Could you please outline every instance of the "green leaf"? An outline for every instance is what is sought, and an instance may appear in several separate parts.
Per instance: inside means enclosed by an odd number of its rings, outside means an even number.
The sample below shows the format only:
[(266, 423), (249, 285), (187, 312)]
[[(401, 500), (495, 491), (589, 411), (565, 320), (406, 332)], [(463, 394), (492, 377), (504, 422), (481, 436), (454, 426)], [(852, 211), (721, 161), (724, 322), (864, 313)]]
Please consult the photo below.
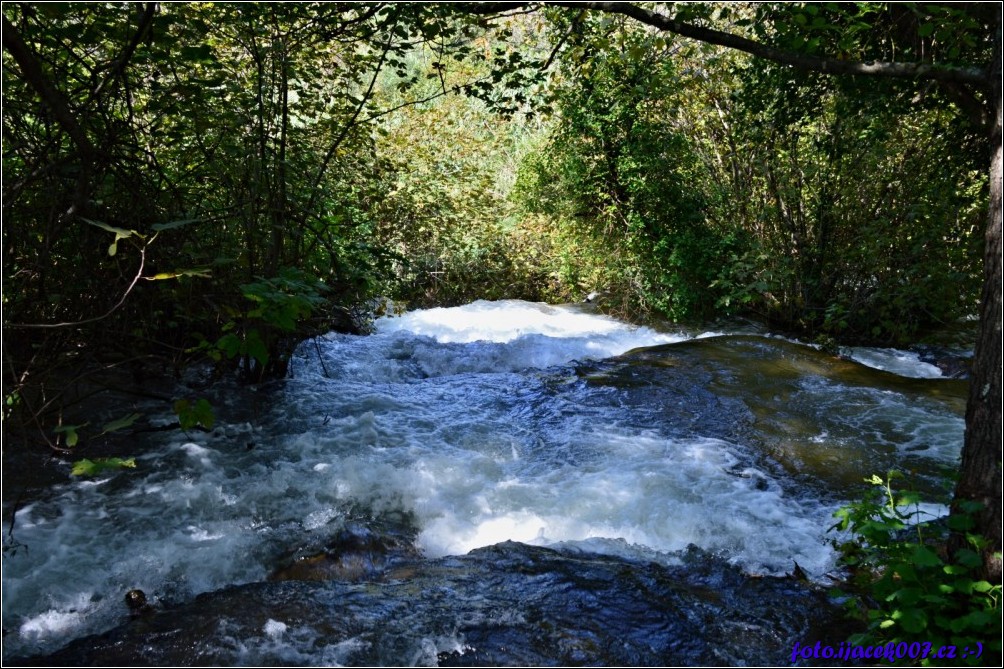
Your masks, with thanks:
[(193, 404), (188, 399), (180, 399), (176, 401), (173, 406), (174, 412), (178, 416), (180, 425), (183, 430), (188, 430), (200, 425), (208, 430), (212, 428), (215, 422), (215, 415), (211, 405), (206, 399), (201, 398)]
[(94, 460), (84, 459), (75, 462), (71, 471), (71, 475), (78, 476), (93, 476), (99, 474), (104, 471), (125, 468), (136, 468), (135, 459), (131, 458), (127, 459), (113, 457), (111, 458), (98, 458)]
[(999, 586), (995, 586), (987, 581), (977, 581), (972, 584), (972, 589), (977, 592), (988, 592)]
[(976, 513), (985, 508), (985, 506), (982, 502), (971, 500), (962, 500), (957, 503), (960, 510), (965, 513), (971, 514)]
[(914, 565), (906, 562), (891, 562), (889, 566), (890, 570), (903, 582), (908, 583), (917, 583), (919, 580)]
[(54, 429), (54, 432), (58, 434), (61, 433), (65, 434), (65, 443), (67, 447), (74, 447), (79, 441), (77, 430), (87, 425), (87, 423), (80, 425), (63, 425)]
[(241, 346), (241, 342), (235, 333), (230, 333), (220, 338), (216, 343), (216, 347), (224, 352), (228, 358), (232, 359), (240, 352)]
[(247, 354), (257, 361), (263, 367), (267, 364), (269, 357), (268, 349), (265, 343), (256, 329), (252, 329), (248, 333), (246, 340), (246, 350)]
[(995, 620), (998, 625), (1000, 620), (999, 611), (996, 615), (983, 611), (972, 611), (952, 621), (950, 627), (954, 633), (960, 633), (968, 629), (989, 631)]
[(971, 569), (981, 567), (983, 562), (981, 556), (977, 553), (969, 549), (960, 549), (955, 554), (955, 560), (960, 564)]
[(102, 433), (107, 433), (116, 431), (123, 428), (131, 426), (135, 421), (141, 417), (141, 414), (137, 413), (133, 413), (121, 418), (110, 422), (104, 425), (102, 429)]
[(103, 222), (93, 220), (82, 217), (82, 220), (89, 224), (100, 228), (111, 233), (115, 234), (116, 241), (134, 236), (143, 237), (136, 230), (128, 230), (112, 226)]
[(925, 546), (916, 546), (912, 553), (912, 560), (917, 566), (926, 567), (934, 567), (942, 565), (942, 561), (938, 555)]
[(173, 272), (163, 272), (147, 277), (143, 278), (147, 280), (164, 280), (185, 277), (211, 278), (210, 270), (206, 269), (192, 269), (188, 270), (177, 270)]
[(190, 424), (186, 424), (190, 410), (191, 403), (186, 399), (178, 399), (173, 404), (173, 411), (179, 418), (182, 429), (188, 429), (194, 425), (194, 421)]
[(956, 580), (954, 589), (958, 592), (964, 595), (968, 595), (972, 594), (973, 581), (971, 579), (963, 577)]
[(183, 219), (164, 223), (152, 224), (152, 229), (159, 232), (165, 230), (173, 229), (196, 223), (202, 222), (202, 219)]
[(887, 601), (898, 601), (907, 606), (913, 606), (921, 599), (922, 592), (919, 588), (909, 587), (897, 590), (887, 597)]
[(972, 529), (975, 523), (972, 517), (968, 515), (963, 515), (953, 514), (947, 517), (946, 523), (950, 529), (957, 531), (966, 531)]
[(108, 248), (108, 255), (114, 257), (117, 252), (117, 245), (120, 240), (135, 236), (142, 238), (145, 237), (134, 230), (128, 230), (112, 226), (103, 222), (92, 220), (87, 218), (81, 217), (83, 221), (91, 225), (98, 227), (115, 235), (115, 238)]
[(200, 398), (194, 405), (193, 414), (197, 422), (207, 429), (212, 429), (215, 422), (215, 415), (211, 405), (206, 399)]
[(894, 611), (893, 616), (904, 630), (910, 633), (918, 633), (924, 630), (927, 626), (927, 615), (920, 609), (909, 608), (904, 610), (901, 609)]

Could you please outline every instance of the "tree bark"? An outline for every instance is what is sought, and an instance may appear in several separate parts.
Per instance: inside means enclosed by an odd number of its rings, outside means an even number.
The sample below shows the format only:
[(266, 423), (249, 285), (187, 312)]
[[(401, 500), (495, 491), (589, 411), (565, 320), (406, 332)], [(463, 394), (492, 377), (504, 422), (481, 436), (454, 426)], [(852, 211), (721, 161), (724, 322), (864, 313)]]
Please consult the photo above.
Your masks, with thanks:
[[(996, 101), (996, 112), (991, 133), (990, 199), (985, 241), (984, 272), (979, 331), (975, 351), (966, 418), (966, 431), (960, 475), (952, 505), (953, 514), (961, 512), (963, 503), (969, 501), (979, 502), (984, 506), (976, 514), (976, 531), (989, 541), (981, 551), (986, 579), (1000, 583), (1002, 576), (1002, 396), (1002, 103), (1001, 78), (1001, 28), (998, 22), (990, 99)], [(967, 546), (963, 537), (955, 536), (949, 547), (954, 551)]]

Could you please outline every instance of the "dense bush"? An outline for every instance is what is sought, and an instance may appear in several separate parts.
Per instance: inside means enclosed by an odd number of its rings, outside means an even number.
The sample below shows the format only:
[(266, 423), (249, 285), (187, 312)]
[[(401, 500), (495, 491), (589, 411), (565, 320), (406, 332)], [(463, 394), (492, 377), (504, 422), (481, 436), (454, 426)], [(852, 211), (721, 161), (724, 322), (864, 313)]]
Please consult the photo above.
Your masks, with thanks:
[(987, 177), (981, 173), (977, 135), (944, 106), (916, 100), (893, 84), (869, 85), (788, 74), (771, 68), (742, 68), (741, 81), (724, 110), (734, 156), (744, 167), (720, 174), (715, 183), (722, 191), (711, 217), (719, 228), (732, 230), (745, 241), (745, 249), (723, 268), (715, 285), (726, 289), (722, 307), (740, 305), (788, 328), (811, 332), (820, 331), (843, 338), (901, 344), (975, 312), (979, 279), (978, 244)]
[[(338, 305), (350, 307), (391, 288), (402, 257), (379, 238), (389, 193), (410, 165), (379, 142), (379, 121), (389, 115), (382, 89), (389, 71), (406, 71), (408, 54), (447, 32), (455, 37), (448, 50), (471, 58), (470, 40), (486, 31), (438, 6), (311, 4), (291, 5), (122, 5), (4, 4), (4, 202), (4, 395), (6, 426), (27, 425), (49, 446), (60, 446), (51, 429), (78, 399), (64, 389), (66, 378), (122, 364), (168, 372), (208, 355), (241, 369), (245, 378), (256, 381), (283, 374), (291, 340), (340, 325)], [(412, 92), (432, 68), (396, 82), (404, 108), (417, 102)]]
[(707, 175), (688, 138), (675, 123), (680, 78), (671, 57), (674, 51), (664, 38), (608, 18), (596, 18), (577, 25), (573, 44), (565, 58), (562, 82), (556, 93), (557, 119), (550, 135), (524, 163), (517, 193), (527, 211), (552, 217), (559, 234), (580, 250), (577, 270), (562, 275), (571, 292), (604, 291), (612, 307), (629, 315), (656, 315), (679, 319), (697, 319), (714, 314), (716, 296), (711, 284), (732, 242), (706, 224)]

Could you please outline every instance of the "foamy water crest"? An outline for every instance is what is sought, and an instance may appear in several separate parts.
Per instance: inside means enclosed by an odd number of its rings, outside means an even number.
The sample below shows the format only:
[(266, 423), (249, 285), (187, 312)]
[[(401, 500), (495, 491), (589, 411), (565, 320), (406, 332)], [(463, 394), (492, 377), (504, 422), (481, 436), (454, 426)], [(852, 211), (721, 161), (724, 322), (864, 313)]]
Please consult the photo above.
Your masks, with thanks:
[(942, 371), (935, 365), (922, 361), (917, 353), (892, 349), (884, 349), (865, 347), (851, 347), (844, 349), (844, 353), (853, 360), (868, 366), (912, 378), (939, 378), (943, 376)]

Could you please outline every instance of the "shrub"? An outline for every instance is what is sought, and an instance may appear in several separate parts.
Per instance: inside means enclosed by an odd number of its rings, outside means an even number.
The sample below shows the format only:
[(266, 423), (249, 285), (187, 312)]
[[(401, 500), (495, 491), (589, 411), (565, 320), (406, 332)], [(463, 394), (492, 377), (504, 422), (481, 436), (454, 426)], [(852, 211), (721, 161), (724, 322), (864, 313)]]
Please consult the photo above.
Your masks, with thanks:
[[(912, 491), (893, 491), (892, 480), (903, 475), (892, 470), (885, 480), (875, 475), (865, 481), (876, 485), (862, 501), (852, 503), (835, 512), (839, 522), (832, 528), (851, 532), (851, 538), (837, 546), (841, 553), (840, 564), (850, 570), (849, 592), (840, 591), (850, 612), (867, 624), (866, 631), (850, 637), (851, 644), (866, 645), (906, 642), (929, 643), (934, 650), (950, 644), (960, 649), (956, 657), (943, 661), (952, 664), (981, 664), (1001, 654), (1001, 585), (991, 583), (981, 577), (982, 560), (978, 551), (985, 545), (986, 539), (971, 532), (974, 525), (972, 514), (980, 508), (978, 504), (962, 504), (962, 514), (954, 514), (943, 521), (925, 522), (920, 496)], [(970, 546), (948, 556), (942, 547), (948, 531), (962, 533)], [(943, 662), (929, 656), (919, 662), (926, 666)], [(962, 649), (967, 647), (973, 653), (964, 658)], [(982, 653), (975, 655), (975, 648), (982, 648)]]

